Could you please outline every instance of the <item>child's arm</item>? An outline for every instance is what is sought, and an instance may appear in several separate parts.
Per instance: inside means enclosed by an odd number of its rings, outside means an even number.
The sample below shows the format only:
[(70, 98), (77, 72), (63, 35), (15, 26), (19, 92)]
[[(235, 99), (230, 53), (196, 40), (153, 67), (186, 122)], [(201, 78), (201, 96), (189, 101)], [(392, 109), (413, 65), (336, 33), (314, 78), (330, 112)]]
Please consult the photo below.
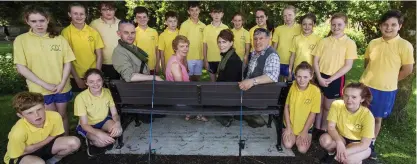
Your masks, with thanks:
[(89, 134), (97, 136), (97, 137), (102, 138), (99, 135), (103, 134), (99, 132), (101, 132), (101, 130), (93, 128), (92, 126), (88, 124), (88, 118), (85, 114), (84, 116), (79, 116), (80, 124), (80, 125), (82, 128), (84, 130)]
[(24, 65), (18, 64), (16, 64), (17, 71), (27, 79), (32, 82), (52, 92), (55, 92), (56, 86), (54, 84), (50, 84), (42, 80), (38, 77), (30, 70)]
[(161, 62), (163, 74), (165, 75), (166, 66), (165, 63), (165, 57), (164, 50), (159, 50), (159, 54)]
[(371, 143), (372, 139), (370, 138), (362, 138), (360, 143), (355, 144), (351, 144), (351, 146), (347, 147), (346, 152), (348, 156), (352, 154), (354, 154), (360, 152), (361, 152), (367, 149)]
[(60, 83), (57, 87), (56, 85), (56, 89), (54, 93), (56, 94), (62, 92), (63, 88), (64, 88), (69, 76), (69, 73), (70, 75), (72, 65), (71, 62), (67, 62), (69, 63), (64, 63), (63, 72), (62, 78)]
[(294, 63), (295, 57), (295, 53), (293, 52), (291, 52), (290, 60), (289, 65), (289, 76), (292, 77), (292, 71), (294, 70), (292, 70)]
[(71, 74), (76, 82), (77, 86), (80, 88), (86, 88), (86, 86), (83, 80), (81, 78), (83, 77), (79, 77), (75, 69), (73, 62), (71, 62), (72, 64), (71, 70)]
[(290, 108), (289, 104), (285, 104), (284, 111), (284, 118), (286, 125), (286, 129), (287, 129), (291, 130), (292, 133), (292, 129), (290, 119), (290, 115), (289, 106)]
[(96, 67), (97, 69), (101, 70), (102, 65), (103, 61), (103, 52), (102, 48), (97, 48), (99, 49), (95, 49), (96, 59)]
[(120, 118), (117, 112), (117, 110), (115, 106), (111, 106), (113, 107), (110, 107), (110, 111), (112, 116), (112, 120), (116, 123), (110, 128), (110, 136), (113, 137), (120, 136), (122, 132), (122, 126), (121, 128)]
[(245, 44), (245, 50), (244, 61), (243, 61), (245, 65), (248, 64), (249, 60), (248, 62), (248, 58), (250, 51), (250, 43), (251, 42)]
[(155, 49), (156, 63), (155, 68), (155, 72), (158, 76), (158, 72), (160, 71), (160, 66), (161, 62), (160, 61), (161, 59), (158, 48), (156, 45)]
[(204, 61), (203, 59), (204, 65), (204, 67), (207, 71), (209, 68), (207, 56), (207, 50), (208, 46), (207, 48), (207, 43), (203, 43), (203, 53)]
[(403, 65), (400, 70), (398, 77), (398, 81), (400, 81), (404, 79), (409, 75), (412, 73), (413, 69), (413, 64), (406, 64), (408, 65)]
[(308, 117), (306, 122), (305, 123), (303, 130), (300, 132), (303, 133), (308, 134), (308, 132), (312, 126), (315, 120), (316, 113), (310, 112), (310, 113)]
[(353, 63), (353, 59), (345, 59), (345, 63), (343, 67), (341, 68), (334, 74), (328, 79), (328, 83), (330, 83), (335, 80), (344, 75), (352, 68)]
[(278, 45), (278, 43), (276, 42), (272, 42), (273, 48), (276, 49), (277, 49)]
[(315, 73), (320, 86), (327, 87), (328, 85), (321, 76), (319, 64), (320, 58), (320, 56), (314, 56), (313, 65), (314, 71)]
[(43, 147), (54, 139), (57, 136), (49, 136), (44, 140), (42, 141), (32, 145), (26, 146), (24, 150), (24, 154), (29, 154), (34, 152), (39, 149)]

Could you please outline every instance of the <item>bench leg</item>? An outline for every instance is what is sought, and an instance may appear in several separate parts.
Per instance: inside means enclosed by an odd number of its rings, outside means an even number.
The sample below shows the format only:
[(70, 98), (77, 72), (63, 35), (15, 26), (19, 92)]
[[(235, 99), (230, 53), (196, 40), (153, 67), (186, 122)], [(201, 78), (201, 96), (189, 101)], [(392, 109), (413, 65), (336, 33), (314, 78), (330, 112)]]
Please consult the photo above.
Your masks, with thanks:
[(271, 128), (272, 126), (271, 127), (273, 116), (272, 114), (269, 114), (268, 123), (267, 124), (267, 128)]
[(282, 139), (282, 119), (281, 115), (275, 115), (274, 118), (274, 123), (276, 128), (277, 134), (277, 143), (276, 147), (279, 152), (282, 152), (283, 150), (281, 145)]
[(135, 127), (139, 127), (141, 125), (140, 116), (141, 118), (140, 114), (136, 114), (135, 117)]
[(122, 133), (117, 139), (117, 144), (116, 149), (120, 149), (124, 146), (123, 137), (123, 131)]

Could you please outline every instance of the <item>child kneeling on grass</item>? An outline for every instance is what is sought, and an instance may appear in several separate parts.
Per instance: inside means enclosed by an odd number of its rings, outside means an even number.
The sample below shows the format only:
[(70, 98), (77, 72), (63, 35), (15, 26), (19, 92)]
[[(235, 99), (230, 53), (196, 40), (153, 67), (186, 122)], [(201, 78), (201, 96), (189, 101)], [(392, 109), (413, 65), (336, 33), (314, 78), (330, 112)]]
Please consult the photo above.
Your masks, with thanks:
[(87, 145), (91, 143), (93, 145), (97, 147), (105, 147), (110, 145), (115, 142), (115, 137), (119, 137), (122, 133), (122, 129), (116, 107), (109, 89), (103, 87), (103, 74), (100, 70), (93, 68), (89, 68), (86, 72), (84, 76), (88, 89), (83, 91), (76, 97), (74, 105), (74, 115), (79, 116), (79, 124), (76, 129), (77, 133), (87, 138)]
[(75, 151), (80, 147), (80, 140), (74, 136), (62, 136), (64, 133), (64, 128), (62, 118), (60, 114), (54, 111), (49, 111), (45, 110), (43, 94), (31, 92), (20, 92), (13, 99), (13, 108), (17, 111), (17, 116), (21, 118), (16, 123), (12, 128), (8, 136), (9, 141), (7, 147), (7, 151), (4, 158), (4, 162), (7, 164), (28, 164), (39, 163), (54, 164), (62, 159), (62, 158)]
[(350, 83), (343, 89), (343, 100), (336, 100), (331, 105), (329, 114), (327, 118), (328, 122), (328, 131), (320, 137), (320, 145), (329, 152), (321, 160), (322, 163), (331, 163), (334, 158), (341, 163), (362, 163), (362, 160), (367, 159), (371, 153), (371, 142), (374, 135), (374, 116), (368, 108), (372, 98), (371, 92), (368, 87), (361, 83)]
[(310, 83), (313, 77), (313, 69), (311, 65), (305, 61), (303, 61), (297, 66), (295, 70), (296, 76), (296, 81), (292, 85), (286, 100), (284, 111), (284, 122), (286, 127), (282, 135), (283, 140), (282, 141), (285, 147), (289, 149), (293, 147), (296, 143), (299, 153), (306, 153), (311, 145), (311, 130), (315, 117), (316, 113), (320, 113), (321, 97), (321, 93), (319, 88), (313, 84)]

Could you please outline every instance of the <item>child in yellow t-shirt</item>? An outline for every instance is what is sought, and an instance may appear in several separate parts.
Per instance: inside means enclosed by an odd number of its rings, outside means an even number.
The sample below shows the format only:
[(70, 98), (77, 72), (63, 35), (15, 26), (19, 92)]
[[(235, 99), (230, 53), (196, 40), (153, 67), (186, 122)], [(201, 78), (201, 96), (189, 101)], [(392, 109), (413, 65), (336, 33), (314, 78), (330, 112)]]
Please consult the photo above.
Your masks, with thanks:
[(335, 13), (330, 20), (331, 24), (331, 35), (319, 41), (312, 53), (314, 57), (313, 61), (313, 65), (317, 79), (317, 83), (323, 94), (322, 111), (318, 116), (317, 114), (315, 125), (319, 134), (327, 129), (327, 120), (326, 120), (331, 103), (342, 96), (342, 91), (345, 81), (345, 74), (352, 68), (353, 60), (357, 59), (357, 48), (355, 42), (344, 33), (344, 30), (348, 22), (348, 17), (342, 13)]
[(282, 140), (283, 144), (286, 148), (291, 149), (295, 143), (296, 144), (299, 152), (302, 153), (306, 153), (311, 145), (311, 130), (315, 117), (316, 113), (320, 113), (321, 98), (321, 94), (319, 88), (310, 82), (314, 75), (312, 66), (308, 62), (303, 61), (295, 68), (296, 76), (295, 74), (296, 79), (295, 83), (293, 83), (289, 91), (286, 101), (284, 111), (284, 122), (286, 127), (282, 135)]
[(16, 112), (18, 117), (21, 117), (12, 128), (8, 135), (7, 151), (4, 158), (4, 163), (9, 164), (55, 163), (59, 161), (66, 156), (77, 150), (80, 146), (80, 140), (74, 136), (62, 136), (64, 133), (63, 121), (59, 113), (45, 109), (44, 102), (44, 98), (41, 93), (27, 92), (19, 92), (13, 99), (12, 105)]
[(321, 159), (321, 163), (331, 163), (335, 159), (341, 163), (360, 163), (371, 155), (371, 141), (374, 136), (374, 127), (375, 125), (373, 113), (368, 109), (372, 98), (372, 94), (368, 87), (361, 83), (349, 83), (343, 90), (343, 100), (337, 100), (332, 103), (328, 117), (327, 116), (328, 124), (327, 133), (320, 136), (320, 144), (328, 153)]
[(248, 31), (243, 27), (244, 19), (244, 18), (243, 14), (239, 13), (237, 13), (233, 16), (232, 21), (234, 27), (231, 31), (233, 32), (234, 38), (233, 49), (234, 47), (237, 54), (246, 65), (248, 62), (248, 57), (250, 49), (250, 43), (251, 43), (250, 39), (250, 35)]
[(110, 90), (106, 88), (103, 88), (103, 73), (99, 70), (94, 68), (88, 70), (85, 74), (86, 84), (89, 88), (82, 92), (75, 98), (74, 107), (74, 115), (79, 117), (79, 124), (76, 128), (77, 133), (85, 137), (90, 140), (92, 145), (99, 147), (104, 147), (114, 143), (115, 141), (114, 137), (119, 137), (122, 133), (122, 128), (120, 123), (120, 119), (111, 94)]
[(290, 50), (291, 56), (290, 55), (289, 68), (289, 75), (290, 79), (292, 79), (293, 73), (293, 68), (296, 68), (302, 61), (306, 61), (307, 62), (311, 65), (313, 64), (313, 57), (311, 53), (321, 38), (317, 35), (313, 33), (313, 29), (315, 25), (316, 21), (316, 17), (313, 13), (308, 13), (300, 18), (301, 22), (300, 23), (302, 27), (302, 34), (298, 35), (293, 38), (292, 43)]
[(178, 17), (176, 12), (172, 11), (168, 11), (165, 15), (165, 25), (168, 27), (159, 35), (158, 46), (159, 52), (162, 68), (164, 74), (166, 70), (166, 66), (171, 56), (175, 53), (173, 47), (172, 48), (173, 42), (173, 41), (178, 34), (179, 32), (177, 28), (178, 22)]

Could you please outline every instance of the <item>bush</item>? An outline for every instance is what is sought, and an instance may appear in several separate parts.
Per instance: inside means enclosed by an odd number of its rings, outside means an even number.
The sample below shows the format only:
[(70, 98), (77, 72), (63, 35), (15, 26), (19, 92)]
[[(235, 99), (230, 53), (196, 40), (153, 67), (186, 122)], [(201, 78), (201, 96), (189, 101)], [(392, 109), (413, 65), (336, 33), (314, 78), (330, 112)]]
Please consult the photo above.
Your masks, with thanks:
[[(346, 27), (345, 32), (352, 40), (354, 40), (357, 46), (357, 49), (358, 55), (363, 55), (365, 52), (367, 45), (365, 38), (365, 36), (362, 30), (358, 30), (354, 28), (347, 28)], [(325, 37), (327, 36), (330, 30), (330, 26), (329, 23), (322, 23), (315, 27), (314, 32), (316, 34), (324, 38)]]
[(22, 76), (18, 74), (13, 63), (13, 59), (11, 53), (9, 53), (5, 55), (0, 55), (0, 67), (1, 65), (0, 72), (0, 93), (3, 94), (7, 94), (14, 93), (22, 91), (27, 90), (27, 88), (25, 80)]

